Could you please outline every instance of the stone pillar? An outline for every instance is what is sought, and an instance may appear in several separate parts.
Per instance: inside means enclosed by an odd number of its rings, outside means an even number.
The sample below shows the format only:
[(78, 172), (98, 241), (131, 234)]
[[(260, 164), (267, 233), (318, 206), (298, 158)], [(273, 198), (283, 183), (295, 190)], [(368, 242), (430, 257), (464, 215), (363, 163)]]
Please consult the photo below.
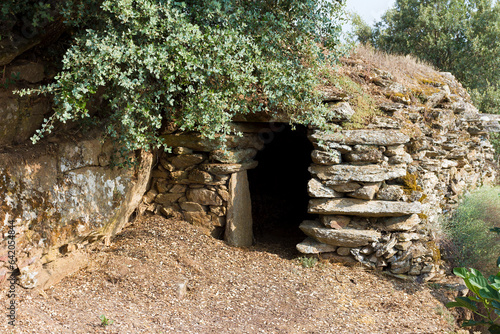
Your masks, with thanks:
[(252, 245), (253, 241), (253, 231), (252, 227), (253, 223), (252, 216), (251, 201), (247, 173), (246, 169), (231, 175), (229, 187), (230, 198), (228, 202), (227, 213), (227, 220), (224, 240), (230, 245), (240, 247), (248, 247)]

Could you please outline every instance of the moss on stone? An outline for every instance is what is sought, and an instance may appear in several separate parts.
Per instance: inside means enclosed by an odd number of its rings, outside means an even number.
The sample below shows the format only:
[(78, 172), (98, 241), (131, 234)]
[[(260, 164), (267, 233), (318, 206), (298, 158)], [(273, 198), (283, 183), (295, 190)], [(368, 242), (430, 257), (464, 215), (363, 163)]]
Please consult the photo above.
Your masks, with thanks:
[(409, 194), (414, 191), (422, 191), (422, 189), (417, 183), (417, 175), (406, 172), (408, 173), (404, 176), (402, 178), (404, 186), (403, 189), (406, 194)]
[(426, 243), (427, 248), (432, 252), (432, 258), (435, 265), (440, 265), (442, 262), (440, 249), (435, 241), (430, 241)]
[(351, 119), (348, 121), (343, 123), (342, 126), (345, 129), (358, 129), (366, 127), (374, 117), (384, 115), (378, 108), (377, 104), (370, 94), (365, 92), (362, 85), (356, 82), (347, 75), (345, 74), (335, 72), (333, 73), (329, 73), (326, 78), (328, 82), (344, 92), (352, 98), (348, 101), (355, 112)]

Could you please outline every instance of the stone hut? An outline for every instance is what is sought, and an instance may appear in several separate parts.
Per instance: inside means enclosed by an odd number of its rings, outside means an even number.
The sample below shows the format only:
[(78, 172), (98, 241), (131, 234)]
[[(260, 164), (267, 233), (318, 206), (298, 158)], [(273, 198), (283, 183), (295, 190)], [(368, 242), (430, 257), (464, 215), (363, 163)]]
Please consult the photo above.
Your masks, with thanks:
[[(493, 148), (488, 139), (488, 131), (497, 131), (483, 120), (464, 89), (450, 73), (439, 73), (437, 79), (425, 83), (428, 95), (421, 96), (418, 103), (412, 103), (408, 88), (391, 80), (392, 74), (376, 69), (367, 69), (365, 64), (357, 62), (356, 72), (368, 72), (372, 75), (364, 80), (366, 85), (373, 85), (386, 97), (378, 105), (379, 112), (362, 129), (348, 129), (332, 132), (303, 127), (291, 132), (285, 119), (278, 122), (256, 116), (233, 124), (234, 129), (244, 135), (227, 138), (227, 151), (220, 149), (217, 142), (204, 139), (192, 133), (172, 132), (164, 136), (172, 151), (163, 153), (153, 171), (151, 185), (144, 197), (140, 210), (181, 218), (204, 229), (214, 237), (223, 238), (230, 244), (243, 247), (251, 245), (262, 224), (278, 225), (279, 234), (296, 236), (299, 228), (303, 233), (296, 247), (303, 254), (314, 254), (341, 262), (359, 262), (372, 269), (385, 270), (395, 275), (404, 275), (426, 281), (441, 276), (439, 248), (434, 237), (439, 217), (453, 208), (466, 190), (494, 181), (495, 175)], [(325, 99), (337, 116), (330, 121), (339, 125), (351, 119), (356, 112), (350, 103), (348, 94), (330, 92)]]
[[(226, 150), (221, 149), (219, 141), (203, 138), (196, 134), (176, 131), (165, 133), (164, 138), (171, 151), (150, 153), (138, 151), (130, 156), (139, 163), (135, 169), (114, 169), (110, 167), (111, 143), (102, 141), (98, 132), (82, 136), (62, 135), (49, 138), (35, 147), (23, 144), (39, 126), (50, 107), (49, 101), (15, 97), (10, 90), (0, 89), (0, 119), (8, 120), (0, 126), (0, 218), (3, 236), (0, 249), (0, 282), (4, 282), (10, 273), (7, 243), (10, 233), (10, 226), (14, 226), (17, 249), (15, 265), (19, 272), (20, 284), (28, 288), (50, 286), (85, 262), (84, 248), (98, 240), (107, 240), (117, 234), (136, 214), (159, 214), (169, 217), (178, 217), (235, 246), (245, 247), (265, 238), (281, 239), (296, 246), (299, 252), (343, 262), (358, 262), (370, 268), (423, 281), (439, 278), (442, 272), (435, 232), (440, 215), (453, 209), (464, 192), (480, 185), (493, 182), (496, 176), (493, 149), (488, 139), (488, 132), (497, 131), (498, 124), (481, 116), (460, 84), (448, 73), (433, 73), (431, 78), (420, 78), (418, 88), (403, 85), (389, 73), (361, 60), (346, 60), (343, 67), (347, 74), (372, 96), (374, 111), (365, 118), (366, 122), (353, 122), (364, 107), (357, 96), (338, 88), (325, 90), (325, 102), (332, 110), (331, 124), (338, 131), (328, 131), (292, 124), (281, 115), (252, 115), (237, 118), (231, 126), (242, 135), (226, 137)], [(7, 66), (7, 71), (17, 70), (24, 79), (13, 88), (28, 87), (44, 79), (43, 65), (16, 60)]]

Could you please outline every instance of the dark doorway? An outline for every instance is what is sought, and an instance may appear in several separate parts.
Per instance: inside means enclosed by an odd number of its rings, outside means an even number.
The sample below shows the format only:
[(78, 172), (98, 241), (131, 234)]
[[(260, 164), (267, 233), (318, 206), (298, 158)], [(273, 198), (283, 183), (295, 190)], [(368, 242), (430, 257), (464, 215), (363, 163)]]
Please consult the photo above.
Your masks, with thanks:
[(257, 243), (272, 244), (279, 244), (280, 247), (291, 248), (304, 239), (305, 235), (300, 231), (299, 226), (302, 221), (309, 218), (307, 211), (309, 198), (307, 192), (307, 184), (310, 177), (308, 169), (311, 163), (311, 154), (313, 147), (307, 137), (307, 127), (298, 125), (294, 131), (289, 124), (281, 123), (268, 123), (261, 132), (261, 137), (266, 144), (264, 149), (257, 154), (256, 159), (259, 163), (258, 167), (248, 171), (249, 185), (252, 202), (252, 210), (254, 235)]

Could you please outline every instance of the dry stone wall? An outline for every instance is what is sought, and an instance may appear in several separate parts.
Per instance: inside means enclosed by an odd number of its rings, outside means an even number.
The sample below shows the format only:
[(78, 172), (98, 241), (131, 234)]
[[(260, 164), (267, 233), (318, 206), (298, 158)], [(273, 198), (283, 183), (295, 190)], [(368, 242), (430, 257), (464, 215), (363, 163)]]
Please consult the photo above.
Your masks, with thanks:
[(144, 196), (141, 211), (153, 213), (160, 213), (167, 217), (177, 217), (202, 228), (214, 237), (220, 238), (225, 234), (229, 243), (240, 246), (249, 246), (253, 243), (251, 209), (246, 170), (257, 167), (257, 162), (253, 160), (258, 150), (263, 148), (263, 143), (258, 134), (253, 132), (259, 130), (251, 124), (244, 124), (240, 126), (247, 132), (241, 137), (229, 137), (226, 142), (227, 150), (220, 150), (221, 143), (217, 141), (204, 139), (195, 134), (184, 133), (166, 134), (164, 138), (167, 144), (172, 148), (171, 152), (163, 152), (156, 167), (152, 173), (152, 180), (150, 188)]
[[(239, 117), (232, 127), (243, 135), (225, 137), (226, 150), (221, 150), (221, 141), (202, 138), (195, 133), (173, 132), (163, 135), (171, 151), (160, 153), (153, 168), (153, 156), (144, 152), (137, 153), (138, 167), (131, 169), (110, 168), (111, 144), (102, 142), (98, 136), (68, 138), (64, 136), (50, 138), (35, 146), (24, 145), (51, 110), (47, 99), (20, 98), (12, 93), (12, 89), (30, 87), (50, 79), (50, 69), (35, 61), (16, 60), (5, 67), (6, 77), (17, 78), (0, 91), (0, 217), (3, 223), (0, 247), (0, 283), (9, 276), (7, 245), (10, 222), (13, 222), (18, 251), (15, 265), (20, 271), (20, 283), (25, 287), (47, 287), (85, 262), (85, 256), (78, 250), (95, 241), (113, 236), (125, 226), (134, 210), (180, 218), (198, 226), (214, 237), (223, 238), (233, 246), (249, 246), (253, 243), (251, 201), (246, 171), (257, 166), (256, 155), (272, 137), (276, 129), (265, 114)], [(296, 247), (302, 253), (313, 254), (343, 262), (359, 262), (368, 267), (425, 281), (438, 278), (441, 273), (439, 252), (434, 232), (441, 215), (453, 209), (461, 195), (470, 188), (494, 181), (493, 150), (488, 140), (488, 131), (498, 130), (498, 123), (483, 120), (469, 101), (468, 95), (450, 74), (440, 73), (440, 83), (432, 82), (432, 93), (417, 104), (405, 95), (405, 86), (390, 81), (391, 76), (383, 71), (372, 71), (371, 81), (381, 88), (387, 98), (377, 106), (383, 114), (373, 116), (370, 123), (361, 129), (326, 132), (311, 127), (308, 138), (314, 146), (308, 186), (310, 220), (303, 221), (300, 227), (307, 238)], [(331, 94), (326, 102), (331, 106), (330, 122), (338, 125), (354, 116), (356, 107), (350, 103), (348, 94)], [(287, 122), (282, 116), (274, 115), (276, 120)]]
[[(439, 278), (442, 274), (440, 255), (435, 233), (441, 216), (453, 209), (464, 192), (480, 185), (490, 183), (495, 179), (493, 149), (488, 140), (488, 131), (492, 131), (492, 124), (482, 121), (477, 111), (469, 102), (467, 94), (451, 75), (441, 72), (443, 82), (425, 102), (419, 104), (383, 101), (378, 107), (384, 114), (375, 116), (368, 126), (362, 129), (327, 132), (311, 128), (308, 137), (315, 147), (311, 154), (313, 163), (309, 169), (311, 176), (308, 186), (310, 220), (303, 221), (300, 228), (307, 237), (296, 248), (304, 254), (312, 254), (342, 262), (359, 262), (372, 269), (384, 270), (394, 275), (425, 281)], [(169, 153), (164, 153), (154, 171), (151, 187), (143, 198), (142, 211), (162, 214), (168, 217), (179, 217), (203, 228), (214, 237), (225, 238), (231, 245), (248, 246), (252, 244), (252, 220), (246, 174), (246, 170), (256, 167), (258, 162), (253, 160), (257, 151), (263, 148), (271, 125), (262, 121), (253, 123), (247, 122), (233, 123), (234, 128), (243, 133), (243, 137), (229, 137), (226, 143), (229, 149), (224, 153), (218, 141), (204, 139), (192, 133), (173, 133), (165, 135), (166, 143), (174, 149)], [(350, 118), (355, 112), (345, 95), (333, 95), (327, 100), (332, 109), (331, 123), (337, 124)]]
[[(308, 185), (308, 192), (312, 198), (309, 204), (309, 213), (317, 215), (317, 219), (302, 222), (300, 228), (308, 237), (296, 247), (301, 253), (314, 254), (344, 262), (359, 262), (370, 268), (386, 270), (390, 273), (424, 281), (438, 278), (443, 274), (438, 246), (435, 239), (440, 217), (456, 205), (460, 195), (477, 186), (493, 182), (496, 176), (492, 146), (489, 142), (487, 130), (492, 131), (491, 124), (482, 121), (478, 112), (468, 101), (468, 95), (449, 73), (441, 73), (444, 83), (425, 105), (385, 102), (378, 107), (386, 113), (374, 119), (368, 129), (338, 131), (333, 134), (311, 129), (309, 137), (316, 149), (312, 153), (314, 163), (309, 169), (312, 177)], [(338, 101), (338, 105), (346, 109), (346, 101)]]

